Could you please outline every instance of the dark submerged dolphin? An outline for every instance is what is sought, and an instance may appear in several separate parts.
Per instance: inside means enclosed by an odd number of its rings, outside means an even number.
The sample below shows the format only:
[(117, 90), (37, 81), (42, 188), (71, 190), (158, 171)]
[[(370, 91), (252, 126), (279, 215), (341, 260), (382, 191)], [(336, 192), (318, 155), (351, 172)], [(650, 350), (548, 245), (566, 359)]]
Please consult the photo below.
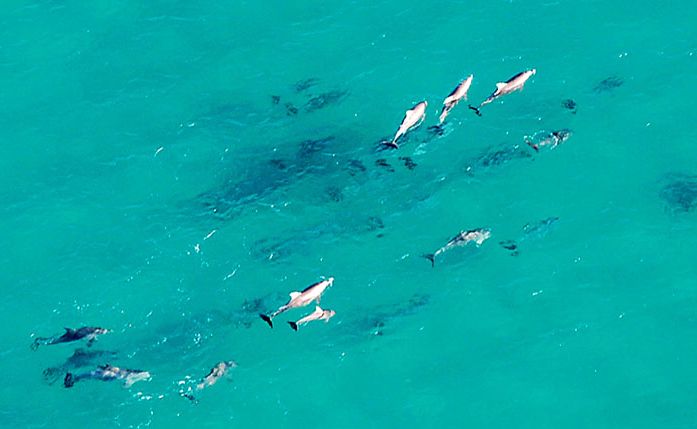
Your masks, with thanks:
[(51, 337), (37, 337), (31, 345), (32, 350), (36, 350), (41, 345), (52, 345), (77, 341), (83, 339), (87, 339), (87, 346), (90, 347), (98, 335), (102, 335), (110, 332), (106, 329), (98, 327), (82, 327), (78, 329), (73, 329), (65, 327), (65, 333), (59, 336), (58, 335)]

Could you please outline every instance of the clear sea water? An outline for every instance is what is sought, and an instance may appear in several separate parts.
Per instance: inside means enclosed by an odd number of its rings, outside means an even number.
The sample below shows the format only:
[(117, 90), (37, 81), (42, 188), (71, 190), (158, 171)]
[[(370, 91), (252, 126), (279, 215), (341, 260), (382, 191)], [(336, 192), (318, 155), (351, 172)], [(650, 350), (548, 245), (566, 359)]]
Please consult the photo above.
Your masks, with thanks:
[[(696, 142), (697, 1), (394, 1), (348, 2), (158, 1), (6, 1), (0, 13), (0, 172), (1, 302), (0, 307), (0, 425), (4, 428), (130, 428), (307, 427), (356, 428), (497, 427), (540, 428), (697, 427), (697, 214)], [(83, 342), (29, 349), (34, 337), (60, 333), (64, 327), (101, 326), (112, 329), (89, 349), (117, 353), (70, 370), (79, 374), (105, 363), (151, 371), (152, 379), (125, 389), (116, 382), (84, 381), (67, 390), (62, 386), (63, 364)], [(285, 323), (310, 312), (312, 307), (278, 316), (273, 331), (256, 316), (284, 303), (288, 294), (326, 276), (336, 277), (321, 304), (338, 312), (328, 324), (316, 322), (293, 332)], [(431, 134), (442, 100), (462, 78), (474, 73), (469, 102), (480, 102), (502, 81), (533, 66), (538, 72), (521, 91), (485, 107), (477, 118), (463, 102), (453, 110), (441, 136)], [(375, 151), (378, 141), (392, 136), (406, 109), (424, 98), (429, 101), (426, 121), (395, 151)], [(433, 267), (420, 255), (435, 251), (460, 230), (489, 227), (493, 236), (482, 245), (448, 251)], [(239, 363), (227, 378), (201, 392), (196, 406), (179, 395), (221, 359)], [(534, 153), (525, 144), (525, 137), (569, 128), (574, 134), (557, 148)], [(526, 235), (523, 227), (553, 217), (560, 219), (549, 227)], [(503, 240), (517, 240), (518, 257), (499, 245)], [(575, 100), (576, 114), (561, 105), (565, 99)], [(58, 368), (53, 379), (42, 374), (46, 368)]]

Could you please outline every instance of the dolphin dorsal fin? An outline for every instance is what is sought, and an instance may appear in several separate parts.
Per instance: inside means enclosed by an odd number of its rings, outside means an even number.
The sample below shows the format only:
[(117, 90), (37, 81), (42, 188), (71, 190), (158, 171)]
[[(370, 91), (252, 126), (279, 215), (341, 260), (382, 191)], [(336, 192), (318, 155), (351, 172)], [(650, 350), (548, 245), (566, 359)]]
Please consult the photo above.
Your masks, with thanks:
[(64, 327), (65, 331), (68, 333), (73, 332), (73, 329), (72, 328)]
[(501, 89), (506, 86), (506, 83), (502, 82), (500, 82), (496, 84), (497, 89)]
[(316, 305), (315, 312), (324, 311), (319, 305)]
[(301, 292), (293, 291), (295, 292), (290, 292), (289, 296), (290, 296), (291, 299), (295, 299), (297, 297), (301, 295)]

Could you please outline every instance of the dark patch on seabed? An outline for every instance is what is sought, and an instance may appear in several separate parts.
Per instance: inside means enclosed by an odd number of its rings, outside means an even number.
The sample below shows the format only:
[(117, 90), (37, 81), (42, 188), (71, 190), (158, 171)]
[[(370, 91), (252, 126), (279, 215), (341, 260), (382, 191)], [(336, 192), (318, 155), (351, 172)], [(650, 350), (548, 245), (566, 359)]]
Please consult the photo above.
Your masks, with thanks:
[(295, 92), (302, 92), (312, 87), (317, 85), (319, 83), (319, 79), (315, 78), (309, 78), (298, 81), (294, 85)]
[(599, 93), (610, 91), (617, 88), (621, 87), (624, 83), (623, 79), (617, 76), (613, 76), (606, 78), (599, 82), (594, 88), (594, 92)]
[[(336, 159), (332, 156), (322, 156), (326, 154), (333, 154), (332, 147), (338, 143), (333, 135), (320, 138), (303, 140), (288, 147), (297, 147), (295, 153), (286, 149), (287, 157), (279, 157), (279, 153), (275, 153), (273, 158), (260, 159), (252, 166), (246, 168), (242, 178), (231, 180), (217, 188), (200, 194), (197, 199), (200, 205), (210, 214), (223, 220), (232, 218), (239, 214), (245, 205), (259, 201), (268, 196), (275, 191), (293, 184), (308, 174), (321, 174), (330, 176), (347, 168), (351, 169), (354, 175), (361, 172), (361, 164), (353, 160)], [(333, 198), (340, 198), (341, 189), (334, 189)], [(318, 190), (317, 195), (322, 194), (324, 190)]]
[(697, 176), (678, 173), (668, 173), (662, 180), (662, 185), (659, 194), (660, 198), (667, 204), (667, 209), (674, 213), (684, 213), (691, 212), (697, 205)]
[(474, 175), (492, 168), (501, 166), (517, 159), (525, 159), (532, 158), (532, 154), (526, 146), (517, 144), (506, 144), (495, 147), (490, 147), (478, 156), (466, 163), (465, 172), (470, 175)]
[(346, 325), (355, 332), (368, 334), (379, 337), (385, 335), (386, 331), (390, 323), (396, 319), (416, 314), (429, 303), (431, 296), (423, 294), (414, 294), (407, 300), (396, 304), (365, 309), (366, 316), (347, 321)]
[(275, 94), (271, 95), (271, 101), (273, 106), (278, 106), (282, 105), (287, 116), (296, 116), (302, 112), (311, 113), (339, 103), (344, 100), (349, 93), (345, 90), (336, 89), (332, 89), (321, 92), (313, 93), (312, 89), (318, 86), (321, 82), (316, 78), (308, 78), (296, 82), (293, 86), (293, 94), (289, 95), (281, 95)]
[(541, 238), (546, 236), (559, 219), (558, 217), (549, 217), (539, 221), (526, 224), (523, 228), (523, 234), (516, 240), (510, 239), (499, 242), (500, 246), (509, 251), (511, 256), (517, 256), (520, 254), (519, 247), (521, 242), (532, 239)]
[[(281, 237), (276, 236), (257, 240), (250, 249), (250, 254), (257, 259), (273, 262), (281, 261), (298, 252), (302, 251), (312, 242), (322, 238), (333, 240), (349, 236), (353, 237), (370, 233), (379, 232), (385, 228), (384, 223), (380, 217), (376, 216), (363, 217), (359, 216), (352, 216), (348, 218), (334, 218), (329, 221), (285, 234)], [(382, 237), (382, 233), (378, 233), (377, 238)]]
[(577, 114), (577, 103), (572, 99), (566, 99), (561, 102), (562, 107), (569, 111), (573, 114)]
[(316, 95), (309, 99), (305, 105), (304, 109), (308, 112), (312, 112), (323, 108), (329, 105), (335, 104), (342, 100), (348, 93), (345, 91), (338, 91), (334, 90)]
[(137, 342), (140, 346), (138, 354), (142, 359), (144, 355), (151, 354), (153, 359), (168, 359), (172, 357), (181, 356), (184, 351), (193, 349), (213, 338), (215, 333), (222, 329), (250, 329), (258, 320), (258, 314), (286, 299), (287, 295), (280, 292), (273, 292), (253, 298), (246, 299), (240, 304), (227, 310), (214, 309), (189, 315), (185, 318), (158, 326), (154, 334), (149, 334)]

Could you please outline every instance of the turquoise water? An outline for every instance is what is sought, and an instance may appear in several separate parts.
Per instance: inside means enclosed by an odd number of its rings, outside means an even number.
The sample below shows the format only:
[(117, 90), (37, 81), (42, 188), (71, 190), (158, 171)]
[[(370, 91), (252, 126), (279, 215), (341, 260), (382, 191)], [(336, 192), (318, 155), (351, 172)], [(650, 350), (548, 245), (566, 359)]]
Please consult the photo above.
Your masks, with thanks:
[[(3, 152), (0, 158), (2, 265), (0, 421), (3, 427), (305, 427), (318, 424), (332, 428), (449, 427), (697, 427), (696, 306), (697, 172), (694, 77), (697, 70), (696, 3), (569, 1), (329, 2), (130, 1), (46, 2), (7, 1), (0, 13), (0, 124)], [(84, 342), (29, 349), (34, 337), (58, 334), (63, 327), (102, 326), (112, 330), (89, 349), (114, 352), (110, 364), (149, 370), (153, 378), (124, 390), (118, 383), (87, 381), (63, 389), (61, 364)], [(538, 72), (521, 91), (485, 107), (478, 118), (461, 103), (452, 111), (442, 136), (430, 135), (442, 101), (460, 79), (474, 73), (469, 102), (481, 102), (497, 83), (533, 66)], [(272, 331), (256, 315), (284, 304), (288, 294), (324, 277), (336, 277), (321, 304), (338, 312), (328, 324), (314, 322), (293, 333), (284, 323), (312, 311), (294, 310), (278, 317)], [(396, 151), (375, 152), (378, 141), (392, 136), (406, 109), (424, 98), (429, 101), (426, 122)], [(460, 230), (489, 227), (493, 236), (483, 244), (446, 252), (433, 269), (421, 255), (435, 251)], [(228, 378), (201, 392), (196, 406), (179, 395), (223, 359), (239, 362)], [(557, 148), (534, 153), (525, 146), (525, 137), (569, 128), (574, 134)], [(559, 220), (529, 235), (523, 228), (552, 216)], [(71, 371), (81, 373), (108, 362), (102, 357)], [(328, 103), (312, 110), (306, 102), (322, 93)], [(518, 257), (498, 244), (506, 239), (518, 242)], [(561, 105), (566, 98), (577, 102), (576, 114)], [(46, 379), (42, 371), (58, 367), (56, 379)], [(308, 79), (311, 87), (298, 92), (294, 84)], [(399, 157), (409, 157), (417, 166), (410, 170)]]

